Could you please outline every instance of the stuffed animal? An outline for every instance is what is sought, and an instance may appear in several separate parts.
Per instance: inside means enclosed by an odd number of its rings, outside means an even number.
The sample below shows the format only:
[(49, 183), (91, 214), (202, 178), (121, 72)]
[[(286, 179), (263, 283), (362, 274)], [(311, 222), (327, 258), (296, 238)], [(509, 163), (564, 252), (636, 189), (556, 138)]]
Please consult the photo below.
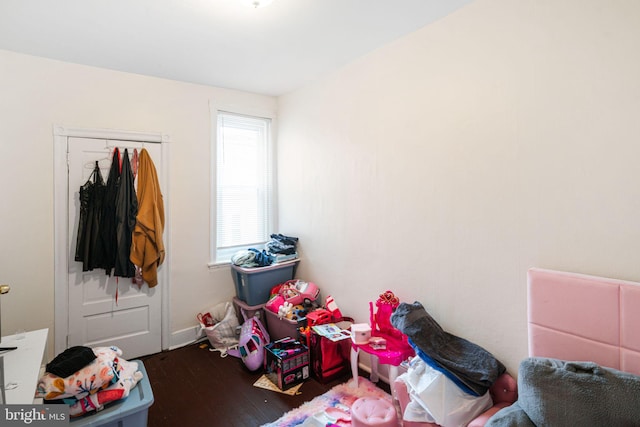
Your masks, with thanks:
[(293, 312), (293, 304), (292, 304), (288, 302), (285, 302), (279, 307), (278, 312), (278, 316), (280, 319), (285, 318), (290, 318), (290, 316)]

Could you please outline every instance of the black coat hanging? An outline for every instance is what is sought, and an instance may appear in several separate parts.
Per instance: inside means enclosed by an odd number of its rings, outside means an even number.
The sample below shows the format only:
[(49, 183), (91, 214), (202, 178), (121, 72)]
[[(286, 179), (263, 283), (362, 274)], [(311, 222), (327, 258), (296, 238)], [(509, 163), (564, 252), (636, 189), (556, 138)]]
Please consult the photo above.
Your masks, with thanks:
[(102, 204), (104, 193), (106, 187), (99, 168), (97, 160), (94, 169), (91, 175), (85, 184), (81, 186), (79, 191), (80, 205), (80, 209), (75, 256), (75, 260), (83, 263), (83, 271), (90, 271), (100, 266), (100, 262), (103, 252), (103, 246), (100, 231), (102, 212)]
[(116, 232), (117, 240), (116, 257), (114, 269), (114, 275), (121, 277), (135, 277), (135, 266), (130, 260), (130, 256), (132, 237), (133, 232), (136, 222), (136, 218), (138, 210), (138, 203), (134, 183), (134, 179), (127, 149), (125, 149), (123, 157), (120, 180), (116, 197), (115, 207), (116, 215)]
[(107, 180), (103, 203), (103, 207), (102, 224), (100, 232), (104, 243), (104, 255), (101, 267), (105, 269), (106, 274), (110, 276), (115, 265), (117, 247), (116, 226), (116, 200), (120, 178), (120, 150), (116, 147), (113, 154), (109, 175)]

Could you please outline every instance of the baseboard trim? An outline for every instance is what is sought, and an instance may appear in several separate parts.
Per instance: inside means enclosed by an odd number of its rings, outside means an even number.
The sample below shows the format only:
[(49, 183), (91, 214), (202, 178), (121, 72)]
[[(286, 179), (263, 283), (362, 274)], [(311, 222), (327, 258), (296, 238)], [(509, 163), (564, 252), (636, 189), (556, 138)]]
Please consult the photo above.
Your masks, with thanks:
[(204, 334), (202, 330), (198, 325), (193, 327), (187, 328), (171, 333), (171, 336), (169, 350), (172, 350), (183, 347), (187, 345), (192, 344), (198, 341), (204, 337)]

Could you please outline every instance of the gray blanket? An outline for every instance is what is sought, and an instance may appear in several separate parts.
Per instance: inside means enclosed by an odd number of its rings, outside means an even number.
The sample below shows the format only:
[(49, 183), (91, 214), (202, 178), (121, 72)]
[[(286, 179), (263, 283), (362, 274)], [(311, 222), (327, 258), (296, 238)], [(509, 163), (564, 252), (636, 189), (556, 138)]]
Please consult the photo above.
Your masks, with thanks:
[[(632, 374), (600, 366), (592, 362), (576, 362), (545, 358), (527, 358), (520, 363), (518, 381), (518, 400), (513, 407), (502, 409), (489, 420), (485, 427), (507, 427), (529, 425), (549, 427), (578, 426), (603, 427), (640, 425), (640, 377)], [(525, 423), (523, 416), (529, 419), (530, 424)]]
[[(450, 374), (450, 378), (459, 385), (463, 385), (462, 389), (478, 396), (485, 394), (496, 379), (506, 370), (505, 366), (490, 353), (478, 345), (444, 331), (438, 323), (430, 316), (419, 302), (414, 302), (413, 304), (401, 303), (391, 317), (392, 325), (408, 336), (414, 345), (430, 359), (424, 361), (434, 368)], [(438, 366), (432, 366), (434, 361)]]

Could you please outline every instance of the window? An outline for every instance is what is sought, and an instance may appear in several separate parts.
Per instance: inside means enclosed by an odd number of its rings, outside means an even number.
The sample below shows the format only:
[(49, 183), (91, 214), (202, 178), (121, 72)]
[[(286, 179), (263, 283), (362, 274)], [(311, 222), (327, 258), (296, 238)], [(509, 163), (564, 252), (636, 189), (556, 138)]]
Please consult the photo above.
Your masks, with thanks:
[(214, 263), (228, 262), (233, 254), (239, 250), (252, 247), (261, 248), (268, 240), (273, 229), (274, 215), (271, 130), (271, 119), (217, 111), (217, 127), (215, 171), (215, 217), (215, 240)]

